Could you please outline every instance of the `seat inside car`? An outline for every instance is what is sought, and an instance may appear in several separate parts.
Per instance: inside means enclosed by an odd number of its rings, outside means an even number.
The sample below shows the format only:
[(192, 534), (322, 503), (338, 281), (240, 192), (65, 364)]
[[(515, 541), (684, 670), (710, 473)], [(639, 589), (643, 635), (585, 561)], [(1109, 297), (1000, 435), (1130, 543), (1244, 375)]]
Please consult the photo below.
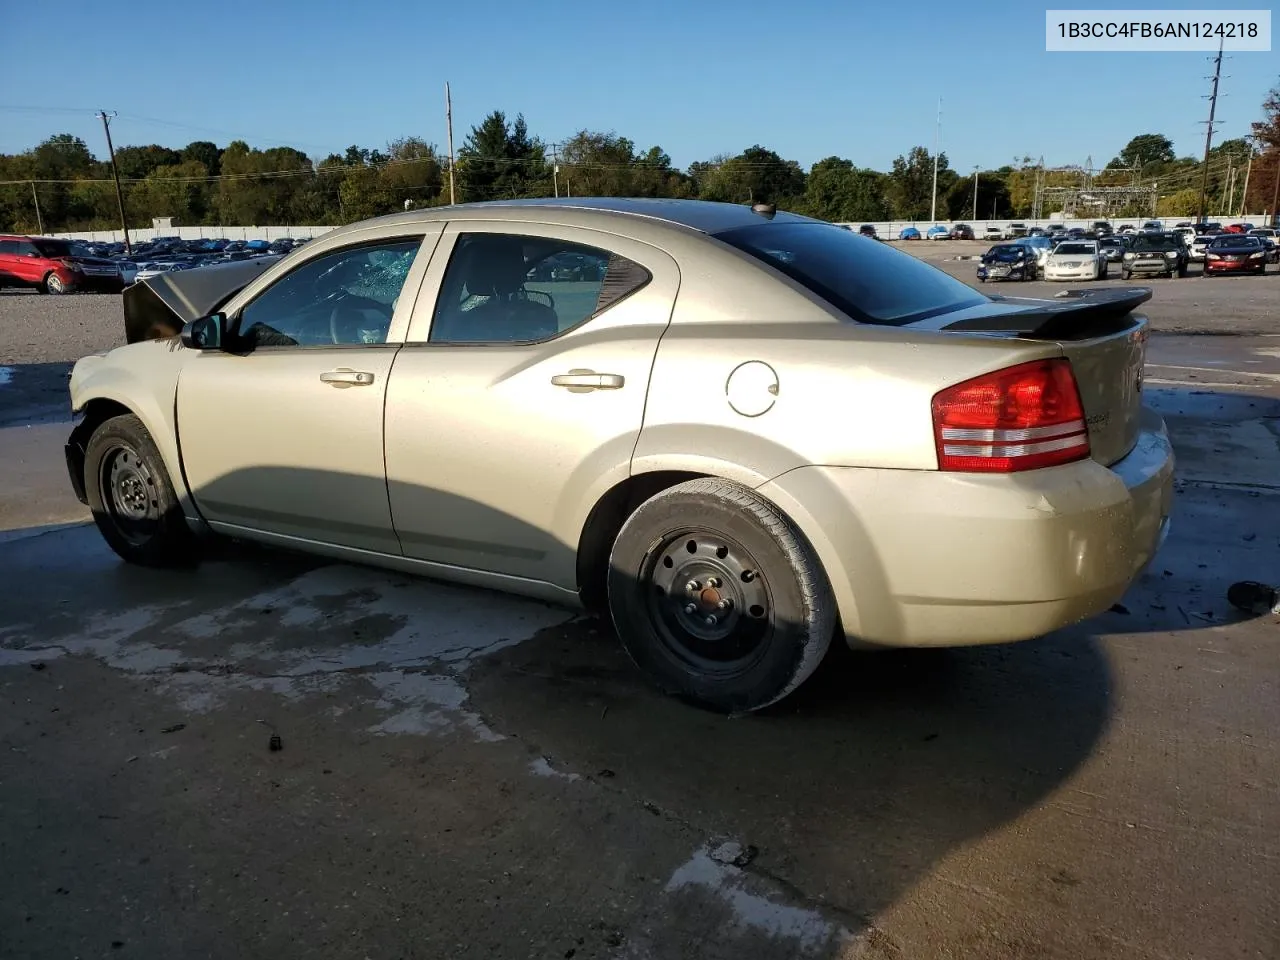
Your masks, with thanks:
[[(524, 281), (528, 270), (520, 238), (495, 235), (482, 235), (465, 239), (454, 271), (456, 279), (446, 294), (447, 312), (437, 316), (439, 334), (433, 332), (432, 340), (514, 342), (545, 339), (558, 332), (558, 316), (553, 308), (525, 296)], [(486, 297), (484, 301), (468, 310), (461, 309), (467, 298), (475, 296)]]

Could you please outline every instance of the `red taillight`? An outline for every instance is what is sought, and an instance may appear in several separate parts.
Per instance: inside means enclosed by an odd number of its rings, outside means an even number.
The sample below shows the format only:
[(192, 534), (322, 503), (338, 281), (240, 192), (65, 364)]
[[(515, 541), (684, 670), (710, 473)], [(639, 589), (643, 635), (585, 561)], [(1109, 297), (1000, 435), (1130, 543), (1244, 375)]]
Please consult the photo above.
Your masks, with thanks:
[(942, 390), (933, 397), (932, 412), (940, 470), (974, 472), (1013, 472), (1053, 466), (1088, 458), (1090, 450), (1084, 411), (1070, 362), (1063, 358), (1029, 362), (987, 374)]

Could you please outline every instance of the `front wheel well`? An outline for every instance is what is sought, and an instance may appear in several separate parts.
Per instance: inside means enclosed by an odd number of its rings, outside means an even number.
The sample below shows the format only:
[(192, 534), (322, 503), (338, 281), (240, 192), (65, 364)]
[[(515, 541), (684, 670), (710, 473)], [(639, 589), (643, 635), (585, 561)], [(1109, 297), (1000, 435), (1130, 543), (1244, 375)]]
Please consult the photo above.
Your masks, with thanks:
[[(73, 478), (80, 478), (83, 486), (84, 463), (87, 447), (90, 439), (100, 425), (117, 416), (128, 415), (134, 412), (126, 406), (116, 401), (104, 398), (96, 398), (88, 401), (85, 406), (83, 419), (73, 429), (67, 443), (67, 455), (71, 463)], [(84, 502), (83, 490), (77, 487), (76, 494)]]
[(632, 476), (614, 486), (596, 503), (588, 517), (579, 540), (576, 567), (580, 598), (588, 611), (607, 616), (607, 595), (608, 561), (614, 543), (624, 523), (641, 504), (659, 492), (687, 481), (707, 476), (701, 473), (678, 471), (656, 471)]

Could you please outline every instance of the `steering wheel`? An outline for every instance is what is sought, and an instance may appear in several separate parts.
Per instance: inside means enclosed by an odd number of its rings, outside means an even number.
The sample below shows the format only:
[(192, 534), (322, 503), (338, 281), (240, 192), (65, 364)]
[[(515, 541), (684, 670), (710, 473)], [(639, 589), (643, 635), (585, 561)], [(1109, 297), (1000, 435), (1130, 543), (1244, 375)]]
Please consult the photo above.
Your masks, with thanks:
[(540, 300), (545, 299), (546, 305), (552, 309), (556, 308), (553, 296), (549, 293), (544, 291), (531, 291), (522, 287), (517, 293), (517, 298), (528, 300)]
[[(358, 336), (348, 335), (353, 327), (357, 331), (373, 329), (374, 325), (368, 323), (361, 313), (339, 302), (330, 310), (329, 327), (332, 342), (337, 345), (367, 342)], [(389, 326), (389, 318), (381, 318), (377, 326), (382, 330), (384, 337)]]

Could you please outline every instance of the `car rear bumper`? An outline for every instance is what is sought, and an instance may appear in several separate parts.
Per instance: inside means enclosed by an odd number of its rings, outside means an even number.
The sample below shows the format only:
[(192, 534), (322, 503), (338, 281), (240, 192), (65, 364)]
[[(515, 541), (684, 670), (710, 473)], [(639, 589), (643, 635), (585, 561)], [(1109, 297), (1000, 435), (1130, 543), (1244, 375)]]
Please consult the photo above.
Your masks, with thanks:
[(832, 583), (848, 643), (855, 646), (923, 647), (976, 645), (1031, 639), (1102, 612), (1118, 601), (1153, 558), (1167, 534), (1172, 497), (1174, 455), (1161, 417), (1144, 407), (1139, 441), (1124, 459), (1108, 467), (1091, 460), (1012, 476), (812, 466), (792, 471), (759, 488), (789, 513), (813, 543)]

